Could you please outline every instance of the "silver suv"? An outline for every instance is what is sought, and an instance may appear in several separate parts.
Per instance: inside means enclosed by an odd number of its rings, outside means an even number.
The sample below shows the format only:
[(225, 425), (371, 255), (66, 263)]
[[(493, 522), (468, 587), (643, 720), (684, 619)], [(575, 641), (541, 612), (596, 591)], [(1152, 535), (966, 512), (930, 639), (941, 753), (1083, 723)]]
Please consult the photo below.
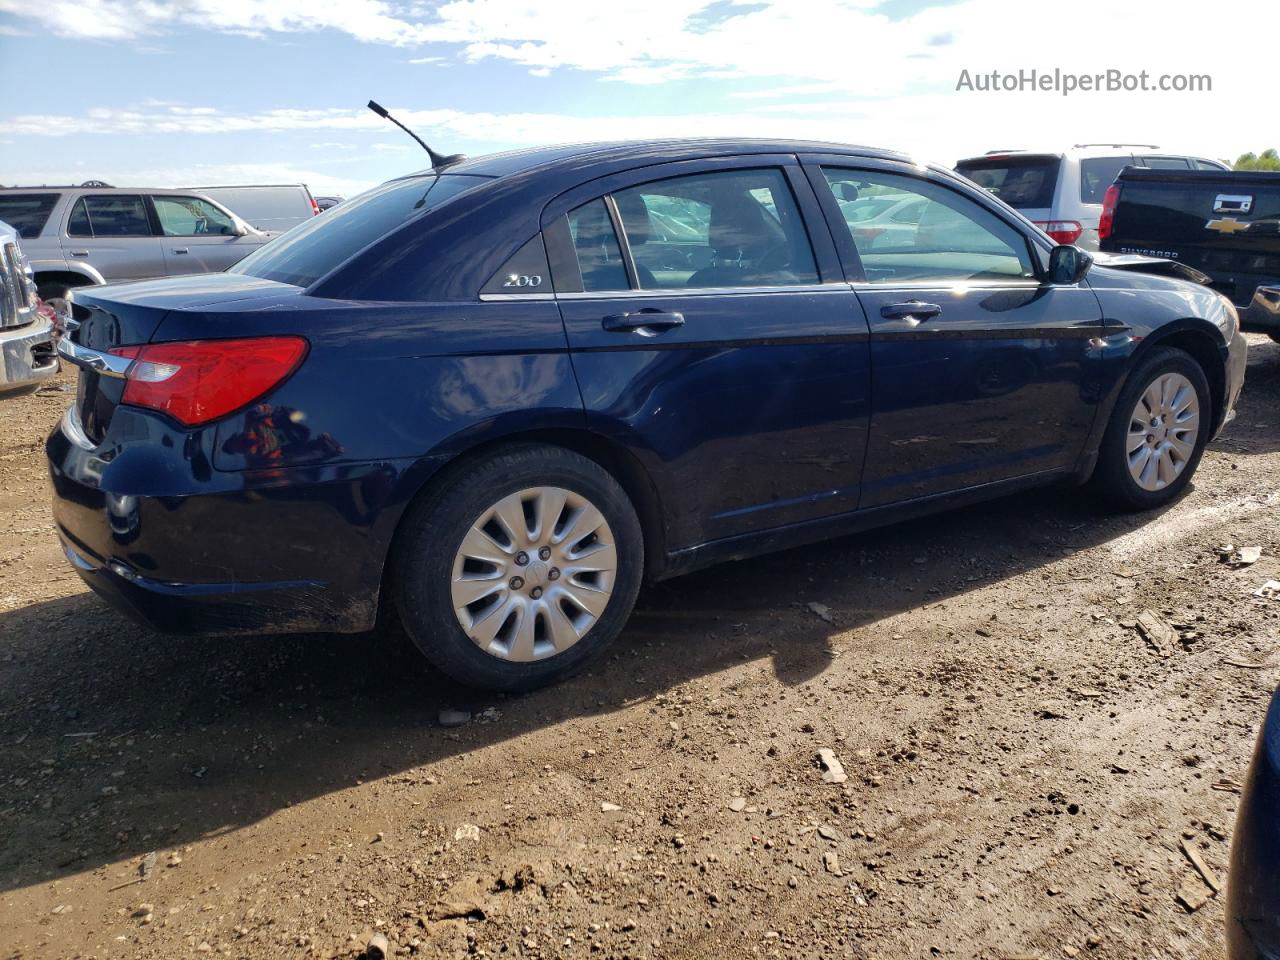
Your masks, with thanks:
[(115, 188), (91, 185), (76, 187), (0, 188), (0, 218), (17, 230), (32, 267), (40, 296), (63, 313), (67, 289), (90, 284), (184, 274), (221, 272), (278, 234), (254, 229), (223, 206), (193, 191)]
[(1229, 166), (1216, 160), (1164, 152), (1154, 145), (1120, 144), (1078, 144), (1064, 152), (1037, 152), (1021, 150), (1000, 150), (957, 162), (955, 170), (1017, 209), (1059, 243), (1075, 244), (1089, 250), (1098, 250), (1099, 243), (1097, 228), (1106, 189), (1126, 165), (1173, 169), (1228, 170)]

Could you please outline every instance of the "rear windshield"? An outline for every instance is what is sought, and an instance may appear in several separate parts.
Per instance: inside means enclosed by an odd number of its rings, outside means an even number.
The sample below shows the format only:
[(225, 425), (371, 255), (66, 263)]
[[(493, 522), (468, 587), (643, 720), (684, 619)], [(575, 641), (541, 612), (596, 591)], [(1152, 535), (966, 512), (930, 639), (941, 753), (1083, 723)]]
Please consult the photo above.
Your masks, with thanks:
[(1014, 208), (1048, 208), (1052, 206), (1061, 160), (1055, 156), (1036, 156), (1012, 157), (1004, 156), (961, 161), (956, 167), (956, 171)]
[(389, 182), (347, 201), (264, 245), (228, 271), (299, 286), (308, 286), (369, 245), (425, 210), (436, 207), (488, 178), (462, 175), (446, 175), (408, 178)]
[(27, 239), (38, 237), (60, 195), (55, 193), (41, 193), (37, 194), (0, 194), (0, 221), (6, 222), (16, 230), (20, 238)]
[(1083, 203), (1101, 204), (1104, 200), (1106, 190), (1114, 181), (1124, 166), (1133, 165), (1137, 162), (1131, 156), (1117, 156), (1115, 157), (1089, 158), (1080, 160), (1080, 196)]

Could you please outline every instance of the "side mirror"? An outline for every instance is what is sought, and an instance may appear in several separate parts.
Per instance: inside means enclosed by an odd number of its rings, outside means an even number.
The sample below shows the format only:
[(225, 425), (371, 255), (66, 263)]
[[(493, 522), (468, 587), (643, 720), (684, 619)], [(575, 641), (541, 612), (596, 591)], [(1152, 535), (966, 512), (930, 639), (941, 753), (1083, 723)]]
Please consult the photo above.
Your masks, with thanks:
[(1052, 284), (1071, 285), (1076, 284), (1084, 279), (1095, 260), (1088, 252), (1077, 246), (1071, 245), (1058, 245), (1052, 249), (1049, 264), (1049, 279)]

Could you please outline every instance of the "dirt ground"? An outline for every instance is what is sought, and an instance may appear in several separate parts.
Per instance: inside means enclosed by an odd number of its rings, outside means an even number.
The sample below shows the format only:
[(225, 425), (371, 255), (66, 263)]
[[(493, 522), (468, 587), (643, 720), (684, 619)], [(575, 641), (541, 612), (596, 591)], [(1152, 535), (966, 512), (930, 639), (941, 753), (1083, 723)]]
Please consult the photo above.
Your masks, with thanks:
[[(60, 554), (49, 519), (42, 439), (73, 395), (56, 388), (0, 403), (0, 957), (349, 957), (380, 932), (394, 953), (429, 957), (892, 958), (1220, 958), (1223, 946), (1221, 893), (1192, 913), (1174, 899), (1180, 888), (1193, 902), (1210, 892), (1179, 845), (1184, 842), (1225, 875), (1237, 792), (1267, 697), (1280, 677), (1276, 644), (1280, 602), (1251, 595), (1264, 580), (1280, 577), (1280, 347), (1255, 336), (1240, 416), (1208, 450), (1192, 492), (1163, 514), (1113, 517), (1078, 490), (1047, 490), (823, 545), (718, 568), (648, 589), (624, 638), (592, 671), (554, 689), (515, 698), (470, 695), (429, 673), (392, 636), (176, 639), (137, 628), (87, 593)], [(1217, 546), (1260, 545), (1263, 559), (1241, 570), (1220, 562)], [(1130, 624), (1147, 610), (1174, 626), (1158, 648)], [(830, 783), (817, 757), (827, 748), (842, 762), (848, 780)], [(469, 724), (441, 727), (442, 708), (469, 710)]]

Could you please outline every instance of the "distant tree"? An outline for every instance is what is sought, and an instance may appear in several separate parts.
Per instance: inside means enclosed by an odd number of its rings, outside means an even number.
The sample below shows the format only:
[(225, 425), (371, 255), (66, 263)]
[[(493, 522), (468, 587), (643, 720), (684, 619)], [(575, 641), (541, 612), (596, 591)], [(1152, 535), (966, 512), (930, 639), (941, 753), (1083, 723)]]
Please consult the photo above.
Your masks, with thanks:
[(1280, 171), (1280, 155), (1275, 148), (1270, 148), (1257, 155), (1251, 152), (1246, 153), (1240, 156), (1234, 165), (1234, 169), (1243, 170)]

